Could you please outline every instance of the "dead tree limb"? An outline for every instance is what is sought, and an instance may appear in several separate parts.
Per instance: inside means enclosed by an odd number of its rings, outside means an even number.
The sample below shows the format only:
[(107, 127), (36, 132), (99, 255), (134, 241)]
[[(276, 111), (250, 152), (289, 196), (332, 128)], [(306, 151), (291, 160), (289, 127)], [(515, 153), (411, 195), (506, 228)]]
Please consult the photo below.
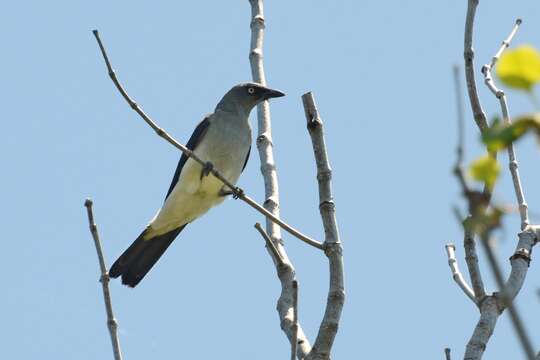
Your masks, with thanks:
[(110, 291), (109, 288), (109, 277), (104, 257), (97, 226), (95, 222), (92, 208), (93, 204), (92, 199), (87, 199), (84, 204), (87, 210), (89, 226), (94, 242), (99, 261), (101, 275), (99, 280), (102, 285), (103, 294), (107, 317), (107, 324), (109, 331), (113, 349), (114, 357), (115, 360), (122, 360), (122, 357), (119, 339), (117, 331), (118, 325), (114, 316)]

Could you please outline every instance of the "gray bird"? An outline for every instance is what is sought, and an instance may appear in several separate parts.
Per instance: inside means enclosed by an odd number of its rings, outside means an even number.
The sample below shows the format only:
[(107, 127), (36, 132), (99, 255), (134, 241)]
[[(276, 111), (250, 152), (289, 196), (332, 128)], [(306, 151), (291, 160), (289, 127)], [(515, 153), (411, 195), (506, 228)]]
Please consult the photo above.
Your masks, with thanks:
[[(110, 277), (116, 278), (122, 275), (122, 283), (134, 288), (144, 277), (186, 225), (203, 215), (212, 207), (221, 203), (230, 192), (222, 182), (210, 173), (208, 166), (203, 166), (182, 154), (163, 205), (145, 229), (112, 266), (109, 272)], [(268, 88), (256, 83), (242, 83), (231, 88), (223, 97), (212, 114), (206, 116), (195, 129), (186, 146), (203, 160), (211, 163), (226, 179), (235, 185), (248, 160), (251, 146), (251, 128), (249, 122), (250, 111), (259, 103), (267, 99), (284, 96), (282, 92)]]

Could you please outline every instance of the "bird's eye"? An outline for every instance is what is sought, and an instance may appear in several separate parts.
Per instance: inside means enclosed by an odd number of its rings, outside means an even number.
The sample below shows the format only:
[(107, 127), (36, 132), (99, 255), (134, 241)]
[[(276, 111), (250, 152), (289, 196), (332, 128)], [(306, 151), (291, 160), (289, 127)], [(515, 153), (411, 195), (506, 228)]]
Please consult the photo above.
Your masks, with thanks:
[(254, 94), (255, 90), (253, 87), (251, 87), (247, 89), (248, 93), (250, 94)]

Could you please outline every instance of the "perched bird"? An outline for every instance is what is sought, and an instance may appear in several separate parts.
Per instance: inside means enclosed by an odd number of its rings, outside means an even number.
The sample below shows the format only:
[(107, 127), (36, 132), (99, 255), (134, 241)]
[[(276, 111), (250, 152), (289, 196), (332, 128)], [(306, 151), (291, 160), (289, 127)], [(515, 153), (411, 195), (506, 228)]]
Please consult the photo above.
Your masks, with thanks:
[[(230, 192), (226, 186), (210, 172), (209, 166), (203, 166), (182, 154), (163, 205), (145, 229), (112, 266), (109, 272), (110, 277), (116, 278), (122, 275), (122, 283), (134, 288), (144, 277), (186, 225), (204, 214), (212, 207), (222, 202)], [(195, 129), (186, 146), (203, 160), (213, 165), (226, 179), (235, 184), (247, 163), (251, 146), (251, 128), (249, 122), (250, 111), (259, 103), (267, 99), (284, 96), (282, 92), (268, 88), (256, 83), (242, 83), (231, 88), (223, 97), (212, 114), (206, 116)]]

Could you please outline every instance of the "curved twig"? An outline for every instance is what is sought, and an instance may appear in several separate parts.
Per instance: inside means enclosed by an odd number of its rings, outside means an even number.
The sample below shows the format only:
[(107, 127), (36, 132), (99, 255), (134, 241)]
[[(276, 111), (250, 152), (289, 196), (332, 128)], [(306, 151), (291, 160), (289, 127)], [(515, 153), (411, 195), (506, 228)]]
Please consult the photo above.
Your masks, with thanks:
[[(118, 90), (126, 101), (134, 111), (138, 113), (145, 122), (155, 131), (157, 135), (161, 137), (180, 150), (187, 156), (204, 166), (208, 163), (200, 158), (182, 144), (176, 140), (164, 130), (157, 125), (140, 107), (135, 101), (131, 99), (118, 80), (109, 60), (105, 49), (100, 38), (97, 30), (92, 31), (98, 43), (108, 70), (108, 74)], [(270, 221), (278, 225), (286, 231), (297, 238), (314, 247), (323, 250), (323, 245), (319, 242), (307, 236), (281, 220), (279, 217), (273, 214), (246, 195), (244, 191), (230, 182), (216, 169), (212, 166), (209, 171), (230, 189), (235, 198), (239, 198), (266, 217)]]

